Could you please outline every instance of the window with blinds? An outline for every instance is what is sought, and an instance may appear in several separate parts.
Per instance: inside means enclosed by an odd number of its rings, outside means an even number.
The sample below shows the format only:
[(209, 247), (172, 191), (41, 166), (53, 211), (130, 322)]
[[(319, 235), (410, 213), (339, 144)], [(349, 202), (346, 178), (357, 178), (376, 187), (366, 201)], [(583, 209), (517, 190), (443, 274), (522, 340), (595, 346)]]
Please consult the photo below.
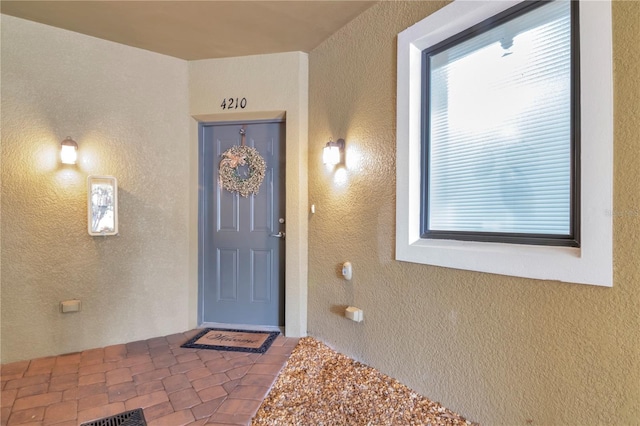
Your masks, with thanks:
[(423, 51), (423, 96), (421, 237), (428, 238), (549, 245), (579, 246), (579, 131), (579, 105), (576, 99), (579, 92), (577, 34), (577, 2), (556, 1), (552, 2), (526, 2)]

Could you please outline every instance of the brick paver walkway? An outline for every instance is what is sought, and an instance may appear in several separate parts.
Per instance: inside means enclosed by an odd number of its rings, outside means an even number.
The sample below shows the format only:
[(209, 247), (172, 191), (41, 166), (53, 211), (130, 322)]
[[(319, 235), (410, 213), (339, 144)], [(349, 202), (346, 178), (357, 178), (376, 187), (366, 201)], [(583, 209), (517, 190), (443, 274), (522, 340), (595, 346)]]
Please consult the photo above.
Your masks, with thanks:
[(0, 369), (2, 388), (0, 400), (2, 425), (44, 425), (71, 426), (142, 407), (149, 426), (249, 424), (299, 339), (279, 336), (265, 354), (189, 349), (179, 347), (200, 330), (192, 330), (184, 333), (69, 354), (5, 364)]

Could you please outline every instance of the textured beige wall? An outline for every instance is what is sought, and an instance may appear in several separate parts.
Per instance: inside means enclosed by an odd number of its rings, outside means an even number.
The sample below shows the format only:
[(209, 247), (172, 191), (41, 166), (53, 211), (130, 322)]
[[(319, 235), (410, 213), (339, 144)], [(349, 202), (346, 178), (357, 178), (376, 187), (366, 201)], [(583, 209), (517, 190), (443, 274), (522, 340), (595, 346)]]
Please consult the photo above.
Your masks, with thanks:
[[(640, 180), (636, 179), (640, 163), (640, 151), (637, 140), (640, 129), (640, 82), (638, 78), (640, 35), (640, 3), (619, 1), (614, 4), (615, 122), (614, 285), (613, 289), (539, 281), (406, 263), (394, 262), (395, 206), (395, 93), (396, 34), (444, 5), (438, 2), (382, 2), (371, 8), (310, 53), (309, 126), (309, 202), (317, 205), (317, 213), (309, 219), (309, 334), (393, 376), (427, 396), (483, 424), (576, 424), (638, 424), (640, 413), (640, 251)], [(347, 167), (330, 172), (321, 163), (321, 148), (329, 137), (347, 140)], [(364, 309), (364, 322), (358, 325), (341, 317), (345, 306), (354, 305)], [(349, 282), (340, 279), (339, 264), (347, 259), (353, 263), (355, 277)]]
[[(3, 15), (2, 28), (1, 110), (2, 114), (2, 231), (1, 252), (2, 362), (63, 353), (184, 331), (188, 324), (188, 209), (188, 146), (189, 136), (187, 62)], [(89, 174), (113, 175), (118, 179), (120, 236), (91, 238), (87, 232), (86, 179)], [(79, 165), (63, 166), (58, 162), (60, 141), (69, 135), (79, 143)], [(59, 314), (59, 301), (74, 298), (82, 299), (82, 313)]]
[[(277, 54), (195, 61), (189, 63), (189, 79), (190, 111), (194, 119), (191, 125), (191, 175), (190, 232), (192, 257), (190, 287), (190, 324), (195, 325), (197, 317), (197, 261), (198, 237), (197, 233), (198, 185), (198, 122), (214, 122), (278, 118), (286, 118), (286, 219), (285, 330), (287, 336), (305, 336), (307, 321), (307, 251), (308, 245), (307, 194), (308, 74), (308, 56), (300, 51)], [(243, 110), (221, 110), (220, 105), (224, 97), (246, 97), (248, 106)]]

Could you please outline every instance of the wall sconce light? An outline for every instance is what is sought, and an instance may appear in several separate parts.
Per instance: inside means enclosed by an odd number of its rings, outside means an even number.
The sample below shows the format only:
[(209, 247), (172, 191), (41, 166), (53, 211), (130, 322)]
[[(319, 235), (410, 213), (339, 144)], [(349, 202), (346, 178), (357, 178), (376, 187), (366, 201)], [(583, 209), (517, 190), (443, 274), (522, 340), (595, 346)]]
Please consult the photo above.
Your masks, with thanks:
[(325, 144), (326, 145), (323, 150), (323, 164), (337, 165), (341, 162), (341, 158), (345, 148), (345, 143), (344, 139), (339, 139), (335, 142), (331, 140)]
[(76, 164), (77, 157), (77, 153), (78, 145), (74, 140), (68, 137), (61, 142), (61, 151), (60, 155), (61, 157), (61, 162), (65, 164)]

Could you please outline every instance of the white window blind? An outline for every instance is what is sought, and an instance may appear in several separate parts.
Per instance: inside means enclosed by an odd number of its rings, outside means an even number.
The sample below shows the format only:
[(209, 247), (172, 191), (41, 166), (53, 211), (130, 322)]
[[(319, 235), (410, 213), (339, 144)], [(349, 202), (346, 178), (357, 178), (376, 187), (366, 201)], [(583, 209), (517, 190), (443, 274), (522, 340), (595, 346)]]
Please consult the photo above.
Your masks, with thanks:
[(450, 231), (476, 233), (505, 233), (566, 236), (571, 235), (572, 153), (571, 60), (571, 6), (569, 1), (557, 1), (545, 4), (462, 42), (446, 45), (426, 54), (428, 87), (428, 145), (426, 191), (426, 231)]

